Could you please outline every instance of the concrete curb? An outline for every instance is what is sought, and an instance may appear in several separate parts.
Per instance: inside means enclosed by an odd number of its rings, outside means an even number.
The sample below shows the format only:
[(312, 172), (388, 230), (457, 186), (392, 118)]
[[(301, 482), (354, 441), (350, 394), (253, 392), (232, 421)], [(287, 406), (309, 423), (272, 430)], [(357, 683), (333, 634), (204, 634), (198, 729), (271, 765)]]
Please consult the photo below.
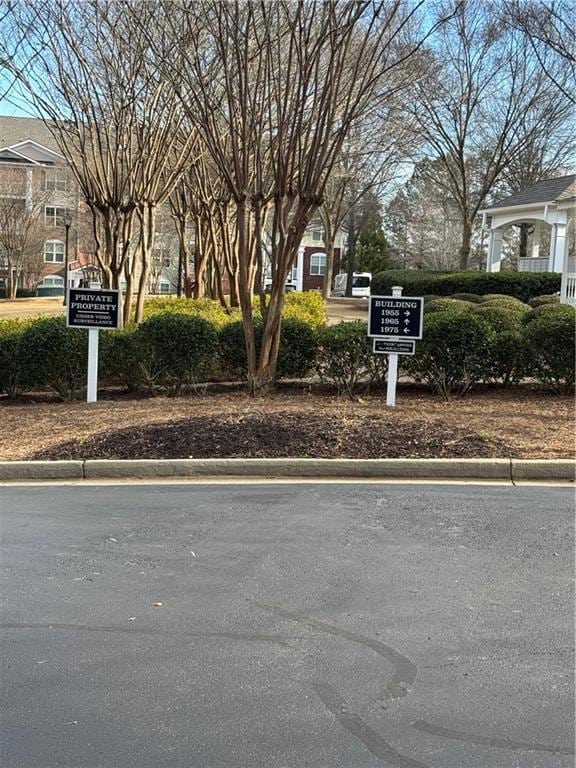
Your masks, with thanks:
[(575, 482), (576, 468), (576, 461), (570, 460), (537, 460), (511, 459), (511, 476), (513, 482), (519, 481), (536, 480), (544, 481), (551, 480), (559, 480), (567, 482)]
[(0, 462), (0, 480), (24, 480), (83, 479), (84, 477), (83, 461), (79, 460), (63, 460), (61, 461), (6, 461)]
[(372, 459), (364, 460), (342, 459), (181, 459), (177, 460), (119, 460), (31, 461), (0, 462), (0, 481), (80, 479), (88, 480), (121, 479), (228, 477), (251, 478), (349, 478), (405, 480), (496, 480), (512, 482), (538, 481), (575, 482), (576, 462), (571, 460), (469, 459)]
[(160, 477), (234, 476), (247, 477), (312, 477), (412, 478), (473, 478), (510, 479), (510, 462), (506, 459), (465, 459), (461, 460), (413, 459), (378, 459), (372, 460), (324, 459), (189, 459), (185, 460), (131, 460), (127, 461), (95, 460), (86, 460), (84, 469), (86, 479), (113, 477), (135, 477), (139, 478)]

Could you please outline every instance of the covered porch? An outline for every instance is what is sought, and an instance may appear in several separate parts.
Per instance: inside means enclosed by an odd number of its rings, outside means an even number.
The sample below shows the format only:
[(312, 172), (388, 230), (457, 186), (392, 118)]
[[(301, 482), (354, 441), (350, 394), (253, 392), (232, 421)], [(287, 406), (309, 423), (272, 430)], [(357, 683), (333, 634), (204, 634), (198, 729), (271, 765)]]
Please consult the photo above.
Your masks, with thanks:
[[(506, 228), (513, 225), (530, 224), (532, 231), (528, 254), (518, 260), (518, 271), (546, 271), (561, 273), (561, 303), (576, 305), (576, 256), (574, 249), (576, 210), (576, 174), (538, 182), (527, 189), (509, 196), (491, 207), (483, 210), (483, 229), (489, 233), (489, 242), (486, 271), (500, 272), (502, 256), (503, 233)], [(550, 242), (548, 253), (540, 254), (542, 227), (550, 227)]]

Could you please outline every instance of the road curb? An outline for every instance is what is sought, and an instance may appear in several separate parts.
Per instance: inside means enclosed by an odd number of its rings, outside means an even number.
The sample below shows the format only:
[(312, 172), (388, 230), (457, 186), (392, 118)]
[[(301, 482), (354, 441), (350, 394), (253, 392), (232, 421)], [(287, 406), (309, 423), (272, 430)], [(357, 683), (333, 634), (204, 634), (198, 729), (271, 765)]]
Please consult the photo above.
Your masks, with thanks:
[(340, 459), (190, 459), (186, 460), (131, 460), (125, 461), (103, 460), (89, 460), (84, 463), (85, 479), (132, 477), (140, 478), (161, 477), (233, 476), (246, 477), (281, 477), (388, 478), (464, 478), (510, 479), (510, 463), (508, 459), (463, 459), (459, 460), (427, 459), (368, 459), (364, 460)]
[(84, 479), (83, 461), (79, 460), (63, 460), (61, 461), (4, 461), (0, 462), (0, 480), (47, 480), (70, 479)]
[(511, 459), (511, 477), (513, 482), (559, 480), (566, 482), (575, 482), (576, 468), (576, 461), (570, 460), (539, 460)]
[(472, 459), (219, 459), (30, 461), (0, 462), (0, 481), (80, 479), (84, 480), (218, 477), (261, 478), (352, 478), (400, 480), (496, 480), (513, 482), (540, 481), (575, 482), (576, 461), (568, 460)]

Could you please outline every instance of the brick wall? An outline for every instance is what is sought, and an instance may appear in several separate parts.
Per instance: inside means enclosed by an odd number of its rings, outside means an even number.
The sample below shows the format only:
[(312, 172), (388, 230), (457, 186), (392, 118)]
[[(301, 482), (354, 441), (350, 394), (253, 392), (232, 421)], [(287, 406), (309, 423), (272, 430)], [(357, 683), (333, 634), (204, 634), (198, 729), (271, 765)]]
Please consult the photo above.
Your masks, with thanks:
[[(303, 269), (303, 291), (318, 290), (322, 290), (324, 283), (324, 275), (310, 274), (311, 258), (312, 254), (319, 253), (325, 253), (325, 248), (314, 246), (307, 246), (304, 248)], [(334, 249), (334, 259), (333, 276), (339, 273), (340, 257), (340, 248)]]

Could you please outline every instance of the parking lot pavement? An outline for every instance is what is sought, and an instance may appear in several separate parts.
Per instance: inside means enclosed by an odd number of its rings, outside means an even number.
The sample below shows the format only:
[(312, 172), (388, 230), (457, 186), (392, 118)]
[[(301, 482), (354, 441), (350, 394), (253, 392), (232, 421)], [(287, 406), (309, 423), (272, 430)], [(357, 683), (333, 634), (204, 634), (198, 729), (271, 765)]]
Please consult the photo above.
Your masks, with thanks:
[(573, 490), (540, 487), (287, 484), (283, 485), (144, 485), (73, 487), (0, 487), (3, 571), (0, 764), (4, 768), (355, 768), (567, 768), (574, 765), (572, 542)]

